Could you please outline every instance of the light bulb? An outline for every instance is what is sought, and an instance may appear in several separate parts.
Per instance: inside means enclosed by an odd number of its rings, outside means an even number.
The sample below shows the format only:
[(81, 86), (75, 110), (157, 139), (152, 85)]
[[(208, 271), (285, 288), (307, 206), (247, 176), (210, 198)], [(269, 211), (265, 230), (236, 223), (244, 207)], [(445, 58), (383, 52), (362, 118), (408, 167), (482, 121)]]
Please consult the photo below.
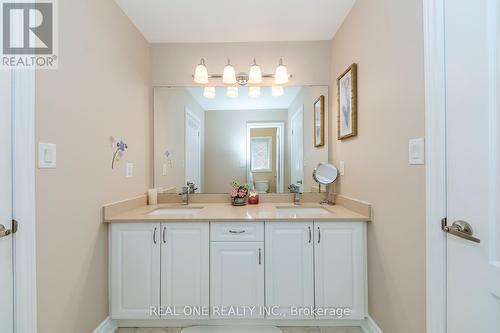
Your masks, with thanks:
[(251, 84), (258, 84), (262, 82), (262, 74), (261, 69), (259, 65), (257, 65), (256, 61), (254, 58), (254, 62), (250, 69), (249, 74), (248, 83)]
[(284, 90), (282, 86), (272, 86), (272, 96), (277, 97), (282, 96), (284, 94)]
[(261, 93), (260, 91), (260, 87), (256, 86), (252, 87), (249, 87), (249, 96), (252, 97), (259, 97)]
[(275, 84), (278, 85), (284, 84), (288, 82), (288, 77), (289, 79), (288, 73), (286, 68), (283, 64), (282, 60), (281, 58), (278, 67), (276, 68), (275, 75)]
[(214, 99), (216, 96), (216, 92), (215, 87), (205, 87), (204, 89), (203, 96), (209, 99)]
[(227, 64), (224, 68), (223, 74), (223, 78), (222, 80), (224, 84), (235, 84), (236, 82), (236, 75), (234, 67), (230, 64), (230, 60), (228, 58), (228, 62)]
[(238, 97), (238, 87), (230, 86), (232, 87), (227, 87), (227, 93), (226, 91), (227, 96), (231, 98), (235, 98)]
[(205, 61), (203, 58), (200, 60), (200, 64), (197, 65), (195, 69), (194, 80), (194, 82), (201, 84), (207, 84), (208, 82), (208, 71), (206, 66), (205, 65)]

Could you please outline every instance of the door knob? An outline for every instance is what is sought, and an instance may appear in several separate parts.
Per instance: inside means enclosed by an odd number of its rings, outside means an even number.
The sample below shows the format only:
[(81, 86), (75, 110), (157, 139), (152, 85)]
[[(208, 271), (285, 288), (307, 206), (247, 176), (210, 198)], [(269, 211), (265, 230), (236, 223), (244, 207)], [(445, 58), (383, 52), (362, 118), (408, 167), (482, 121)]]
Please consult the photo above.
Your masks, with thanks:
[(471, 225), (465, 221), (459, 220), (453, 222), (451, 226), (447, 226), (447, 219), (443, 217), (442, 222), (442, 230), (455, 236), (471, 241), (478, 243), (480, 243), (480, 239), (473, 237), (473, 231)]
[(13, 232), (9, 229), (6, 229), (4, 225), (0, 224), (0, 238), (5, 237), (11, 234)]

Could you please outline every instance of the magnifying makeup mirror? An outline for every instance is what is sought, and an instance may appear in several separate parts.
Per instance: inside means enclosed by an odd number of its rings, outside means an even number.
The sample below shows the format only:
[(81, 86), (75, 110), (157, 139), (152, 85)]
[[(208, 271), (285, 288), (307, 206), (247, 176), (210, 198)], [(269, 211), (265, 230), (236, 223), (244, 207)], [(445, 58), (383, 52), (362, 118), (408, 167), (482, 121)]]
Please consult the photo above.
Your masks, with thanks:
[(313, 178), (319, 185), (319, 192), (321, 192), (321, 185), (329, 185), (336, 181), (336, 180), (338, 176), (338, 170), (333, 164), (327, 163), (321, 163), (314, 169), (313, 174)]

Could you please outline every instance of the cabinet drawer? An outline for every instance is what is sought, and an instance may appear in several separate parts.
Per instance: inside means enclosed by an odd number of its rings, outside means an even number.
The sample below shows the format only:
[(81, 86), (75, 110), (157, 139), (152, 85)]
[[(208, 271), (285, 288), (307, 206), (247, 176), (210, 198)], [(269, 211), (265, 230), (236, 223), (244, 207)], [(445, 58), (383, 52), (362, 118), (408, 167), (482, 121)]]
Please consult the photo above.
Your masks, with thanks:
[(211, 225), (211, 241), (264, 241), (264, 222), (244, 222), (240, 223), (232, 222), (212, 222)]

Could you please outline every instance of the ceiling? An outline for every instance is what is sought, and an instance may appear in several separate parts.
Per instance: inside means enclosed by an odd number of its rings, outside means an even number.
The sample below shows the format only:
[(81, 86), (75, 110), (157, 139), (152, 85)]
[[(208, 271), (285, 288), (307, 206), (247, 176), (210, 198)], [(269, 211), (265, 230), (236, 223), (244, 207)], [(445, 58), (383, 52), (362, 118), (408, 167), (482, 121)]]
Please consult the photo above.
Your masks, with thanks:
[(355, 0), (256, 0), (250, 1), (216, 0), (115, 0), (125, 13), (142, 33), (150, 43), (171, 43), (176, 42), (189, 43), (196, 43), (276, 41), (301, 41), (328, 40), (332, 38), (349, 12)]
[(284, 95), (277, 97), (273, 97), (271, 94), (271, 87), (261, 87), (261, 97), (249, 97), (248, 92), (248, 87), (239, 87), (239, 96), (236, 98), (231, 98), (226, 96), (226, 87), (216, 87), (216, 99), (210, 99), (203, 97), (203, 87), (192, 87), (187, 89), (202, 108), (207, 111), (216, 110), (254, 110), (277, 109), (287, 109), (303, 87), (297, 87), (289, 86), (284, 88)]

